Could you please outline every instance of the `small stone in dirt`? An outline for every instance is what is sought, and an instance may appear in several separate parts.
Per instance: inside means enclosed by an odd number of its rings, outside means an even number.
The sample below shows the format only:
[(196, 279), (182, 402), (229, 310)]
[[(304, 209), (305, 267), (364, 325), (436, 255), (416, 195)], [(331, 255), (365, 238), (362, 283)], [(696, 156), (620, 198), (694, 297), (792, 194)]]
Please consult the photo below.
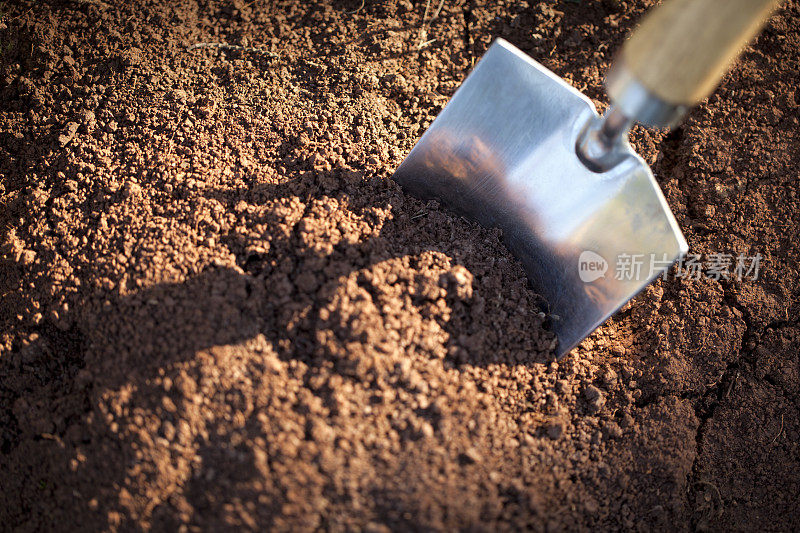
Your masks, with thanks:
[(594, 385), (588, 385), (584, 391), (584, 397), (591, 402), (598, 398), (602, 397), (602, 391)]
[(622, 427), (630, 427), (634, 424), (634, 420), (632, 416), (628, 413), (625, 413), (622, 418), (621, 422), (620, 422)]
[(295, 281), (295, 285), (303, 292), (308, 293), (315, 291), (318, 286), (318, 281), (316, 276), (311, 272), (303, 272), (298, 275)]
[(479, 453), (476, 449), (472, 447), (459, 454), (458, 459), (460, 464), (464, 465), (477, 463), (482, 459)]
[(36, 252), (32, 250), (24, 250), (21, 255), (21, 260), (24, 265), (28, 265), (32, 264), (35, 260), (36, 256)]
[(403, 12), (410, 12), (414, 10), (414, 5), (408, 0), (401, 0), (398, 4), (398, 11)]
[(174, 425), (169, 421), (164, 421), (161, 426), (162, 430), (162, 433), (167, 440), (171, 442), (175, 439), (176, 431)]
[(546, 425), (546, 432), (549, 438), (556, 440), (560, 438), (563, 434), (564, 428), (563, 422), (559, 420), (555, 420), (550, 422)]
[(333, 427), (321, 420), (313, 420), (310, 425), (309, 435), (316, 441), (314, 442), (327, 443), (333, 442), (336, 436), (336, 433)]
[(584, 390), (584, 396), (589, 403), (590, 410), (593, 412), (597, 412), (601, 410), (605, 404), (605, 398), (603, 393), (600, 389), (593, 385), (588, 385)]
[(607, 368), (603, 374), (603, 383), (607, 388), (611, 389), (617, 384), (618, 378), (617, 374), (612, 368)]
[(74, 122), (69, 122), (65, 127), (62, 134), (58, 138), (59, 143), (64, 146), (70, 142), (74, 137), (78, 129), (79, 125)]
[(87, 128), (91, 128), (95, 126), (96, 122), (96, 117), (94, 112), (90, 110), (86, 110), (81, 114), (81, 118), (84, 124)]
[(610, 421), (605, 424), (604, 429), (604, 433), (607, 438), (616, 439), (620, 438), (623, 434), (622, 430), (619, 425), (615, 421)]
[(127, 181), (124, 186), (122, 192), (124, 198), (129, 198), (136, 195), (140, 194), (142, 190), (140, 185), (132, 181)]
[(164, 409), (168, 412), (173, 413), (177, 412), (177, 408), (175, 404), (170, 397), (166, 396), (162, 396), (162, 402), (161, 402)]
[(364, 533), (390, 533), (391, 529), (386, 525), (374, 522), (369, 522), (363, 529)]

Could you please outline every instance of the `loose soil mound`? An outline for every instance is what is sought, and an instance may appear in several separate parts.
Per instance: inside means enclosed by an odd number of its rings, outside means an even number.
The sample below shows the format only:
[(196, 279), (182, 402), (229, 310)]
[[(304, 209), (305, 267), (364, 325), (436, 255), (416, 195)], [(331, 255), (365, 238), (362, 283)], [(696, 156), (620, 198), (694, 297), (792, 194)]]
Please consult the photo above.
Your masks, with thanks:
[(668, 278), (657, 282), (561, 362), (555, 362), (545, 305), (530, 289), (519, 265), (502, 246), (499, 234), (404, 195), (388, 177), (494, 37), (504, 36), (603, 105), (602, 75), (621, 41), (651, 2), (447, 2), (433, 21), (423, 22), (424, 2), (372, 3), (346, 0), (327, 4), (266, 1), (74, 1), (0, 5), (0, 487), (0, 523), (10, 529), (263, 529), (503, 528), (790, 529), (800, 528), (800, 434), (799, 215), (800, 7), (790, 1), (745, 55), (717, 93), (672, 134), (635, 129), (632, 142), (651, 165), (695, 253), (760, 253), (766, 258), (758, 280)]

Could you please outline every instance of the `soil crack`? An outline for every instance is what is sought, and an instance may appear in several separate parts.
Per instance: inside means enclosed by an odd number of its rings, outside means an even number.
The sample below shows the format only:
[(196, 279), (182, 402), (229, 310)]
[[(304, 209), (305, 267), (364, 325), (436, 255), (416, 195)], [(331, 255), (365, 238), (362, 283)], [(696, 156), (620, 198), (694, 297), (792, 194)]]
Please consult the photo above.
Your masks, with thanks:
[(736, 358), (727, 365), (718, 383), (706, 391), (693, 406), (695, 413), (699, 420), (699, 424), (695, 437), (695, 456), (687, 483), (686, 495), (688, 508), (692, 509), (691, 525), (694, 532), (700, 529), (699, 519), (692, 503), (692, 498), (695, 494), (694, 487), (707, 482), (699, 478), (701, 474), (699, 464), (703, 445), (709, 423), (715, 415), (718, 408), (730, 395), (743, 370), (742, 362), (747, 361), (760, 344), (761, 338), (766, 330), (779, 322), (772, 322), (760, 328), (754, 325), (751, 311), (737, 301), (730, 287), (722, 284), (725, 302), (730, 306), (738, 310), (742, 315), (746, 328), (742, 336)]

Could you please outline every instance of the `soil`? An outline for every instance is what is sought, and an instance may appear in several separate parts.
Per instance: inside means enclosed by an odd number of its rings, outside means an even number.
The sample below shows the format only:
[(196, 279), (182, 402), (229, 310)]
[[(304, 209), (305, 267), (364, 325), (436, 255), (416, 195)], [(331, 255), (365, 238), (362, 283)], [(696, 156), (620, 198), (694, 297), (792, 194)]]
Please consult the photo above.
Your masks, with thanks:
[(520, 266), (501, 245), (501, 235), (405, 195), (388, 177), (493, 39), (503, 36), (605, 107), (602, 77), (619, 45), (652, 1), (447, 1), (422, 33), (425, 2), (141, 1), (70, 0), (0, 4), (0, 522), (3, 529), (272, 529), (281, 530), (495, 529), (794, 530), (800, 528), (800, 239), (800, 92), (800, 3), (789, 0), (714, 93), (673, 132), (634, 129), (631, 142), (651, 166), (694, 252), (764, 255), (758, 280), (668, 278), (657, 281), (563, 360), (555, 362), (545, 303), (529, 287)]

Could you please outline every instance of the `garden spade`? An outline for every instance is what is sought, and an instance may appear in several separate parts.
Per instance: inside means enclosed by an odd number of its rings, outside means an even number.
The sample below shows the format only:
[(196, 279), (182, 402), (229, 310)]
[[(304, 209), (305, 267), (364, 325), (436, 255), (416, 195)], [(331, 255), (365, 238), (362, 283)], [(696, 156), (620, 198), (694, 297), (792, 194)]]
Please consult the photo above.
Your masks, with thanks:
[(521, 262), (534, 289), (546, 299), (553, 329), (558, 338), (557, 356), (565, 355), (611, 315), (687, 252), (688, 246), (648, 165), (628, 144), (627, 134), (634, 121), (657, 127), (670, 127), (714, 88), (744, 44), (756, 34), (778, 2), (771, 0), (668, 0), (652, 10), (622, 48), (606, 77), (606, 88), (612, 104), (603, 117), (599, 117), (591, 100), (505, 40), (497, 39), (393, 175), (395, 180), (416, 197), (436, 200), (487, 227), (500, 227), (506, 246)]

